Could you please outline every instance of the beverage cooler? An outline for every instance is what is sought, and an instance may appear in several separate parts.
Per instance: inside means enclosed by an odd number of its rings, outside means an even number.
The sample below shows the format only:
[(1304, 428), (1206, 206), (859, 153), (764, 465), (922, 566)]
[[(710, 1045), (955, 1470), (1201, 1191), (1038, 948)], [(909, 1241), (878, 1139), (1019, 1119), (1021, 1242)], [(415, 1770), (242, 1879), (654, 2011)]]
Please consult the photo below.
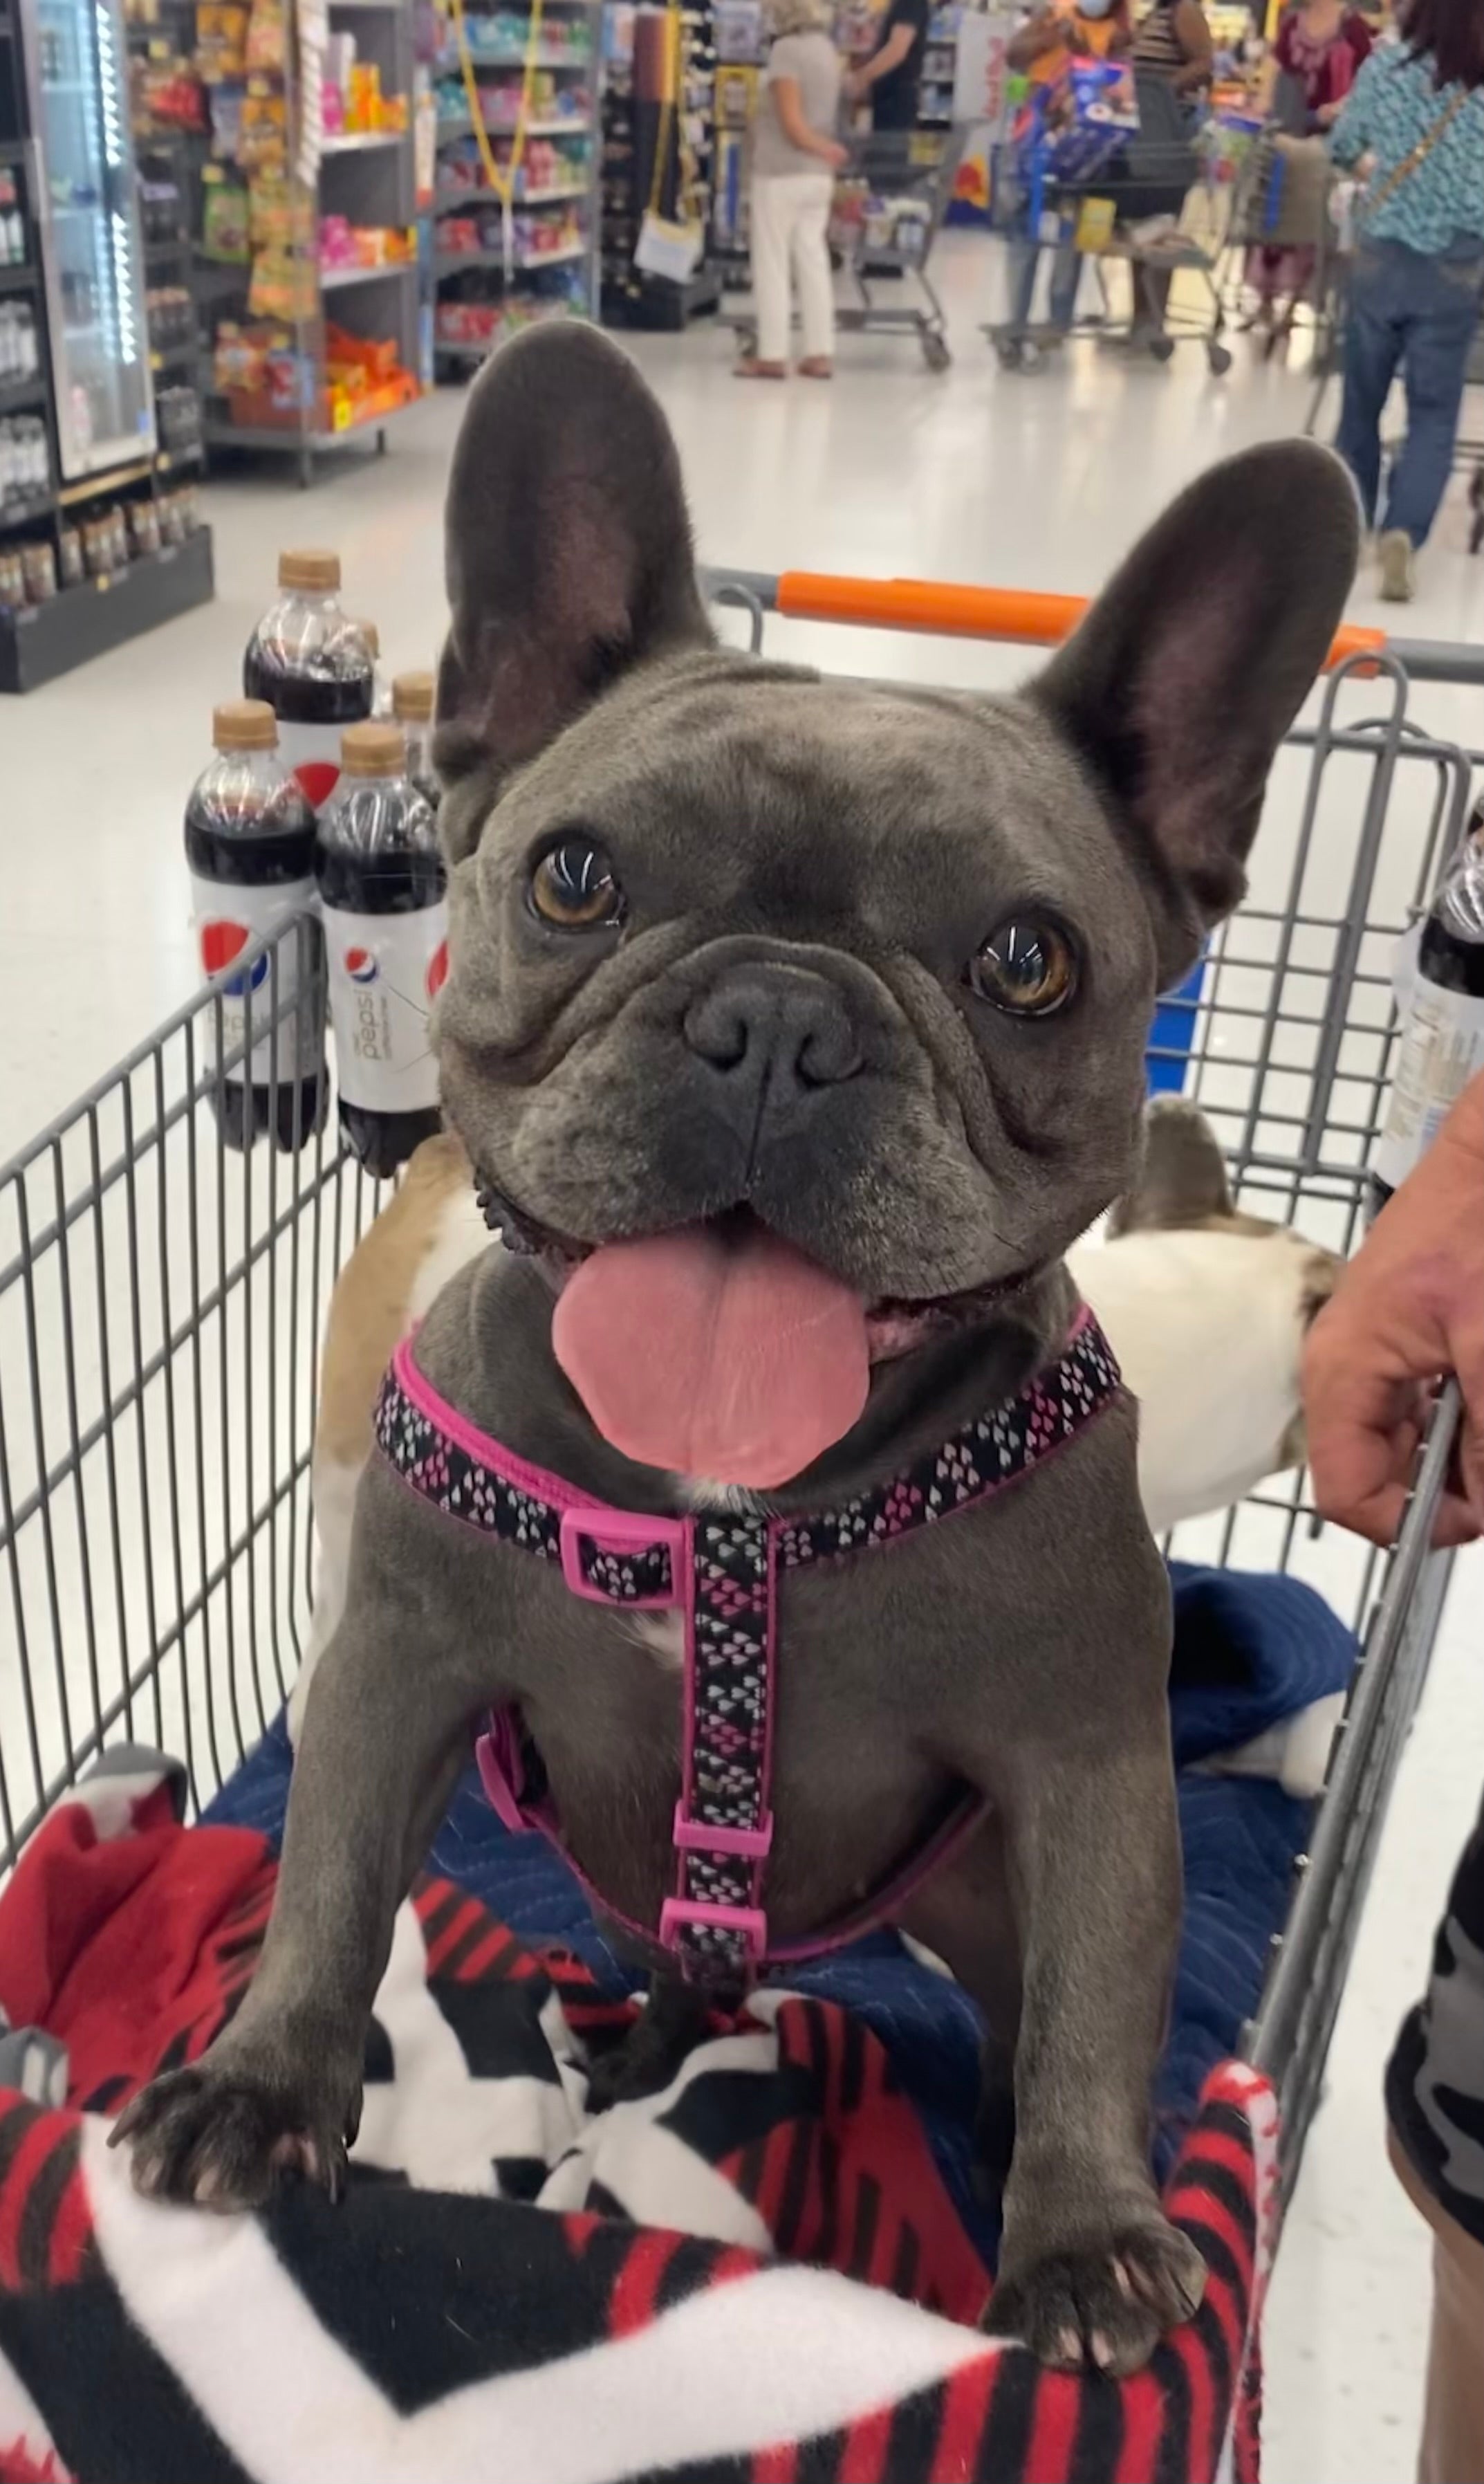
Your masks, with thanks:
[(155, 451), (155, 429), (148, 359), (145, 269), (129, 117), (126, 45), (120, 0), (20, 0), (34, 167), (40, 263), (45, 297), (60, 471), (64, 482), (82, 479)]
[(212, 550), (199, 489), (201, 439), (182, 441), (168, 391), (166, 438), (158, 437), (152, 369), (168, 364), (165, 338), (151, 336), (148, 268), (162, 253), (158, 233), (145, 242), (131, 110), (130, 40), (121, 0), (0, 0), (0, 691), (23, 692), (211, 598)]

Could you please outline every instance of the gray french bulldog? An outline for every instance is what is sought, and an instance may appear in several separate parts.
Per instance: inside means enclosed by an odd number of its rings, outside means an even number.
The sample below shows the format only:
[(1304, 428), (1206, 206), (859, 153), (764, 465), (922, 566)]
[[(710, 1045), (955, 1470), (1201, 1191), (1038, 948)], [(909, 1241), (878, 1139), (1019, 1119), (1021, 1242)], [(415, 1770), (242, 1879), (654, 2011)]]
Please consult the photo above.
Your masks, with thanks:
[[(1147, 533), (1069, 642), (1020, 696), (972, 696), (830, 679), (718, 647), (699, 600), (677, 457), (660, 408), (619, 350), (579, 325), (539, 329), (499, 352), (470, 393), (445, 514), (451, 631), (441, 667), (437, 748), (451, 880), (451, 971), (435, 1026), (445, 1101), (506, 1236), (445, 1289), (416, 1342), (419, 1368), (472, 1424), (585, 1493), (628, 1511), (839, 1506), (1010, 1397), (1061, 1351), (1077, 1308), (1061, 1254), (1129, 1183), (1138, 1155), (1150, 1011), (1240, 895), (1271, 762), (1326, 654), (1358, 557), (1356, 500), (1336, 461), (1300, 440), (1259, 447), (1209, 472)], [(1131, 2372), (1201, 2298), (1201, 2258), (1164, 2216), (1149, 2174), (1150, 2096), (1178, 1938), (1180, 1870), (1167, 1700), (1170, 1592), (1136, 1490), (1136, 1409), (1122, 1397), (1030, 1479), (874, 1558), (801, 1568), (783, 1579), (769, 1922), (806, 1933), (881, 1884), (956, 1786), (988, 1798), (985, 1825), (913, 1900), (906, 1918), (985, 2010), (985, 2148), (1012, 2128), (999, 2279), (985, 2318), (1051, 2362)], [(337, 2191), (360, 2112), (364, 2036), (399, 1905), (492, 1703), (513, 1704), (541, 1759), (570, 1849), (617, 1914), (654, 1924), (672, 1871), (682, 1687), (662, 1635), (570, 1593), (555, 1566), (450, 1522), (374, 1459), (360, 1487), (347, 1607), (309, 1696), (272, 1920), (252, 1989), (203, 2060), (157, 2079), (121, 2119), (140, 2190), (227, 2209), (261, 2201), (285, 2165)], [(694, 1342), (687, 1253), (705, 1245), (711, 1268), (749, 1279), (769, 1437), (728, 1468), (728, 1416), (694, 1403), (716, 1341)], [(650, 2005), (593, 2101), (667, 2078), (698, 2031), (702, 1999), (653, 1947)], [(775, 1351), (766, 1315), (774, 1260), (825, 1292), (824, 1346)], [(659, 1285), (605, 1280), (610, 1253), (642, 1274), (657, 1236), (671, 1253)], [(834, 1342), (864, 1335), (857, 1379), (838, 1386)]]

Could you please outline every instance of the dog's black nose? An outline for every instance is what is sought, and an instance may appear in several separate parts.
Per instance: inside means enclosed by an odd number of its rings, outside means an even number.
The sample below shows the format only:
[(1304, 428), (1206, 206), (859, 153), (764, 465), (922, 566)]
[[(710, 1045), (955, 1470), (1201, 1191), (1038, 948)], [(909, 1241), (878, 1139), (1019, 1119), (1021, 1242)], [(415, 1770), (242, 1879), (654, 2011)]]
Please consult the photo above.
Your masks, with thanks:
[(705, 995), (690, 1005), (683, 1024), (688, 1049), (719, 1072), (748, 1087), (767, 1088), (773, 1100), (848, 1081), (861, 1069), (862, 1059), (843, 995), (828, 979), (799, 966), (753, 963), (733, 968)]

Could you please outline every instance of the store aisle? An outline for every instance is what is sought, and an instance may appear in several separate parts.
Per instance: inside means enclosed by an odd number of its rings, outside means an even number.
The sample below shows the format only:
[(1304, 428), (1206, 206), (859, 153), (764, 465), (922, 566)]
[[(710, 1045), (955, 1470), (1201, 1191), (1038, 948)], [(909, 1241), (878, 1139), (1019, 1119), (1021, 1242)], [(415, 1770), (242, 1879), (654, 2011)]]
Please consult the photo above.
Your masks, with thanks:
[[(910, 345), (876, 338), (844, 339), (834, 387), (739, 388), (725, 331), (638, 340), (637, 353), (667, 405), (681, 444), (703, 557), (760, 569), (794, 565), (1087, 590), (1185, 478), (1224, 452), (1298, 427), (1308, 407), (1308, 377), (1239, 360), (1228, 380), (1213, 383), (1194, 350), (1164, 371), (1075, 347), (1061, 366), (1030, 379), (1000, 373), (974, 322), (989, 308), (991, 252), (977, 235), (949, 235), (940, 266), (958, 358), (945, 378), (929, 377)], [(6, 1078), (0, 1085), (0, 1159), (135, 1041), (196, 984), (179, 834), (183, 798), (208, 749), (210, 705), (236, 690), (242, 647), (272, 588), (276, 552), (287, 543), (331, 543), (341, 553), (347, 608), (375, 619), (391, 670), (430, 662), (443, 629), (441, 499), (462, 398), (445, 392), (400, 421), (386, 459), (356, 458), (308, 495), (272, 476), (214, 484), (205, 496), (217, 541), (217, 603), (25, 700), (0, 704), (7, 901), (0, 912), (0, 971), (11, 1007)], [(1433, 1921), (1484, 1771), (1477, 1629), (1484, 1555), (1474, 1555), (1460, 1586), (1394, 1813), (1272, 2308), (1269, 2329), (1269, 2484), (1391, 2484), (1409, 2474), (1419, 2380), (1425, 2250), (1382, 2161), (1379, 2071), (1396, 2019), (1420, 1981)], [(1030, 668), (1022, 654), (796, 628), (770, 643), (842, 668), (1000, 685)], [(1422, 595), (1403, 623), (1408, 635), (1460, 637), (1484, 631), (1484, 562), (1466, 558), (1466, 512), (1455, 495), (1423, 566)], [(1440, 698), (1422, 710), (1444, 729), (1471, 732), (1470, 700)], [(1368, 579), (1357, 589), (1356, 615), (1382, 620)]]

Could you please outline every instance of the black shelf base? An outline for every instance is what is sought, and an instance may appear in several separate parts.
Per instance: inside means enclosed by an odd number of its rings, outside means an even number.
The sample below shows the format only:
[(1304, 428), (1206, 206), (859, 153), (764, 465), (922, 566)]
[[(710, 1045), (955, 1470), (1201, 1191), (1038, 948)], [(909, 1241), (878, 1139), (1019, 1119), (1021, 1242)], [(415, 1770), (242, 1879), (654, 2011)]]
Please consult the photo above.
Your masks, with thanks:
[(18, 611), (0, 610), (0, 692), (18, 693), (34, 689), (136, 636), (212, 599), (214, 582), (211, 530), (202, 526), (183, 544), (142, 558), (105, 585), (95, 580), (65, 591), (44, 605)]
[(717, 272), (704, 264), (684, 285), (640, 276), (636, 290), (605, 284), (602, 297), (602, 323), (608, 327), (653, 332), (680, 332), (692, 320), (720, 311), (722, 284)]

